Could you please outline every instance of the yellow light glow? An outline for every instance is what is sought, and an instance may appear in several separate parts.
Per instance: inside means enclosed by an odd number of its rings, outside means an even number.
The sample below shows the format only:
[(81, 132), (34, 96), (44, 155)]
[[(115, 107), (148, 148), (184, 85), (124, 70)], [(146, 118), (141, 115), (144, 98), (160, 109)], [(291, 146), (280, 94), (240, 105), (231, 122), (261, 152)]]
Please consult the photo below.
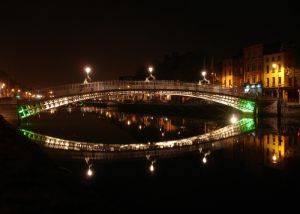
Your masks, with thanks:
[(273, 63), (272, 66), (275, 70), (277, 66), (277, 64), (275, 63)]
[(18, 93), (22, 92), (20, 91), (22, 90), (18, 89)]
[(207, 71), (203, 71), (201, 72), (202, 76), (204, 76), (205, 77), (207, 73), (205, 72)]
[(206, 157), (203, 157), (202, 161), (205, 165), (207, 162), (207, 161)]
[(277, 158), (275, 154), (272, 156), (273, 163), (274, 162), (278, 161), (277, 160)]
[(151, 65), (150, 67), (149, 65), (148, 70), (151, 74), (152, 73), (154, 69)]
[(129, 126), (131, 125), (131, 121), (129, 119), (127, 122), (128, 127)]
[(91, 67), (90, 66), (86, 66), (84, 69), (87, 74), (89, 74), (91, 71)]
[(141, 130), (142, 129), (142, 125), (139, 125), (139, 129)]

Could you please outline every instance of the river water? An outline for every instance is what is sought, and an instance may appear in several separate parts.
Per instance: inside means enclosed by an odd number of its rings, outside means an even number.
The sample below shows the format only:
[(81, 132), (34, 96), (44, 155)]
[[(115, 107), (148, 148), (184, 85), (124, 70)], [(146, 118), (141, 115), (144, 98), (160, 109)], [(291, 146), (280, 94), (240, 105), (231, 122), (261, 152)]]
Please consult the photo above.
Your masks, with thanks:
[[(207, 142), (203, 148), (182, 150), (169, 153), (156, 150), (156, 155), (136, 156), (135, 150), (123, 159), (112, 156), (101, 158), (94, 154), (88, 156), (86, 152), (71, 151), (70, 147), (47, 147), (49, 144), (39, 144), (43, 151), (53, 159), (61, 167), (69, 171), (98, 197), (112, 202), (117, 207), (122, 207), (129, 209), (133, 206), (146, 207), (150, 204), (179, 203), (196, 203), (200, 200), (209, 199), (215, 200), (232, 199), (256, 199), (265, 200), (284, 195), (292, 198), (292, 193), (299, 193), (300, 163), (300, 124), (297, 120), (289, 121), (280, 121), (276, 118), (260, 119), (254, 119), (255, 127), (237, 135), (214, 142)], [(125, 144), (138, 143), (146, 145), (151, 142), (162, 142), (188, 138), (207, 134), (231, 125), (232, 113), (224, 113), (222, 117), (209, 117), (177, 115), (161, 114), (134, 113), (121, 111), (116, 108), (79, 107), (70, 107), (52, 110), (30, 118), (22, 123), (21, 129), (44, 136), (49, 136), (56, 139), (78, 142), (84, 142), (94, 144)], [(240, 120), (242, 115), (236, 115)]]

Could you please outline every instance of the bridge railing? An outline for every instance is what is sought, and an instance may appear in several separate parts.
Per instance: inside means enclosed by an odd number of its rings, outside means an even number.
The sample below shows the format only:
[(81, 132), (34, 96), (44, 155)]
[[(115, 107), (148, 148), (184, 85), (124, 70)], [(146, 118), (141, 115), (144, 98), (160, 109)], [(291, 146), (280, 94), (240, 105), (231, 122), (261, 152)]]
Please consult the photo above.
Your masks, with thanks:
[(60, 97), (79, 94), (92, 93), (99, 92), (125, 90), (165, 90), (184, 91), (203, 92), (221, 94), (233, 96), (244, 96), (243, 92), (240, 90), (228, 88), (218, 85), (206, 84), (208, 85), (200, 85), (197, 83), (191, 83), (169, 80), (159, 80), (147, 82), (143, 81), (122, 81), (115, 80), (111, 81), (106, 81), (94, 82), (86, 84), (71, 84), (59, 86), (37, 90), (31, 93), (42, 95), (44, 99), (48, 99), (52, 96), (56, 97)]

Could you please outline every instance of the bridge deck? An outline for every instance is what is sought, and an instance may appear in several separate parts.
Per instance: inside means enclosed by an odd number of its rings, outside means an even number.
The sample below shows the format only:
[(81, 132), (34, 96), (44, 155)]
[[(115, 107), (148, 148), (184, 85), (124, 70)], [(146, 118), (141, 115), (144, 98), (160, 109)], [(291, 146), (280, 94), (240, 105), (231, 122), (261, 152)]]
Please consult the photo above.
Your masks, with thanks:
[(193, 97), (220, 103), (237, 109), (243, 112), (252, 113), (255, 111), (256, 102), (252, 99), (245, 97), (243, 93), (239, 90), (226, 88), (216, 85), (201, 85), (193, 83), (185, 83), (174, 81), (154, 81), (150, 82), (140, 81), (106, 81), (102, 82), (95, 82), (87, 84), (73, 84), (38, 90), (34, 92), (44, 99), (35, 100), (35, 104), (27, 105), (29, 104), (20, 105), (19, 114), (22, 119), (38, 113), (47, 110), (72, 103), (85, 100), (98, 98), (107, 95), (113, 96), (125, 94), (138, 94), (151, 93), (165, 95), (172, 95)]

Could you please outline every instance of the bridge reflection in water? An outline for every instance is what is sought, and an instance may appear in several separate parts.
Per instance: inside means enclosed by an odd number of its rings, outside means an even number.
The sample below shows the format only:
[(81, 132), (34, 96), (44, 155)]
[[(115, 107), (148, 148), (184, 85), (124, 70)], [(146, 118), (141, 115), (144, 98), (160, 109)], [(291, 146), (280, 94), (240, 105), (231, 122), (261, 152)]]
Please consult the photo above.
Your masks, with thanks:
[(250, 132), (255, 130), (255, 124), (253, 118), (243, 118), (235, 123), (208, 133), (183, 139), (164, 141), (144, 143), (122, 144), (112, 144), (92, 143), (67, 140), (53, 137), (39, 134), (23, 129), (20, 130), (24, 135), (44, 148), (50, 149), (48, 151), (55, 155), (59, 154), (63, 155), (63, 158), (70, 159), (83, 159), (85, 158), (101, 160), (120, 159), (143, 158), (148, 157), (165, 157), (176, 156), (182, 154), (199, 150), (201, 152), (210, 147), (214, 147), (214, 149), (222, 148), (225, 139), (243, 134), (244, 133)]

